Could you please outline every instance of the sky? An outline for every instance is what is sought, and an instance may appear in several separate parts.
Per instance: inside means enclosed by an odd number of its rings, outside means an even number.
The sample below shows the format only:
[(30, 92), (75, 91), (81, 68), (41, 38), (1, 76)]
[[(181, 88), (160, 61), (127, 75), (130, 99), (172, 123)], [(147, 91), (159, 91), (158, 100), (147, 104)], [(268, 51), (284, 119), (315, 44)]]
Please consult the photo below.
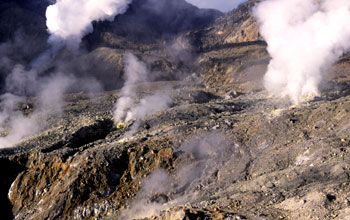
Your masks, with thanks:
[(238, 4), (239, 4), (245, 1), (246, 0), (185, 0), (188, 2), (200, 8), (210, 8), (217, 9), (223, 12), (227, 12), (238, 6)]

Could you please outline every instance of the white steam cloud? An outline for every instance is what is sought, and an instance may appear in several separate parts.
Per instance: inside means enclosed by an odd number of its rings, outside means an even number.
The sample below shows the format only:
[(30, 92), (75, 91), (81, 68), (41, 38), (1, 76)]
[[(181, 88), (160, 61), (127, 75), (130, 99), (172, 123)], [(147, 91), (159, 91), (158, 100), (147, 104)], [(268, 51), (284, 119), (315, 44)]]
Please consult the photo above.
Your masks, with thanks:
[(254, 11), (254, 14), (258, 21), (260, 28), (260, 32), (268, 44), (268, 51), (272, 58), (269, 64), (267, 72), (264, 79), (264, 83), (267, 90), (273, 94), (287, 96), (295, 103), (300, 102), (300, 97), (319, 93), (318, 88), (323, 76), (332, 63), (345, 52), (349, 50), (350, 46), (350, 0), (267, 0), (258, 4)]
[[(0, 148), (12, 147), (22, 139), (34, 134), (49, 126), (47, 122), (53, 117), (57, 117), (62, 111), (64, 103), (63, 97), (65, 93), (73, 90), (79, 92), (81, 90), (74, 90), (77, 87), (86, 92), (92, 93), (100, 90), (99, 84), (96, 80), (89, 78), (79, 78), (79, 80), (70, 74), (65, 74), (61, 71), (47, 73), (43, 74), (39, 68), (31, 67), (26, 67), (12, 57), (12, 53), (22, 52), (18, 55), (24, 53), (17, 49), (21, 45), (25, 44), (25, 39), (21, 37), (16, 37), (16, 42), (8, 42), (4, 44), (0, 44), (0, 68), (2, 70), (4, 84), (0, 96)], [(40, 62), (42, 65), (46, 62)]]
[(146, 66), (146, 64), (138, 60), (136, 56), (130, 53), (125, 54), (123, 59), (124, 63), (124, 77), (125, 83), (122, 89), (121, 88), (120, 96), (115, 105), (114, 118), (115, 123), (125, 122), (127, 123), (133, 120), (136, 120), (130, 130), (125, 136), (130, 136), (136, 132), (140, 122), (139, 119), (147, 116), (159, 111), (166, 109), (169, 105), (171, 101), (170, 95), (167, 91), (163, 90), (159, 90), (152, 94), (144, 97), (139, 100), (137, 93), (137, 84), (148, 81), (150, 73)]
[[(63, 95), (67, 90), (75, 81), (74, 77), (61, 74), (39, 78), (37, 72), (34, 70), (27, 71), (22, 65), (16, 65), (6, 79), (6, 93), (0, 96), (0, 102), (1, 106), (0, 111), (0, 130), (2, 137), (0, 137), (0, 148), (10, 147), (20, 140), (37, 132), (44, 126), (47, 119), (52, 116), (61, 112), (63, 104)], [(26, 96), (31, 95), (36, 96), (34, 103), (34, 106), (29, 106)], [(24, 111), (31, 110), (26, 108), (34, 108), (35, 110), (24, 115)]]
[(136, 120), (129, 130), (124, 136), (129, 137), (136, 133), (138, 128), (140, 124), (140, 119), (141, 119), (154, 113), (155, 112), (161, 111), (167, 109), (171, 102), (171, 98), (169, 92), (164, 89), (160, 90), (153, 94), (142, 98), (133, 108), (128, 111), (125, 121), (128, 122), (134, 119)]
[[(0, 54), (6, 54), (0, 58), (0, 66), (7, 75), (5, 82), (4, 94), (0, 96), (0, 148), (12, 146), (20, 140), (41, 130), (45, 125), (45, 121), (55, 114), (59, 114), (62, 110), (63, 104), (63, 95), (71, 88), (73, 84), (78, 84), (80, 88), (93, 92), (92, 90), (99, 88), (99, 84), (95, 80), (83, 78), (78, 80), (73, 76), (56, 72), (45, 73), (46, 76), (42, 76), (52, 61), (52, 57), (61, 47), (66, 46), (73, 51), (77, 50), (82, 39), (85, 35), (93, 31), (92, 21), (112, 20), (117, 14), (124, 13), (132, 0), (57, 0), (55, 4), (48, 7), (46, 12), (48, 32), (51, 34), (49, 41), (52, 47), (33, 60), (28, 67), (19, 64), (6, 55), (8, 50), (12, 48), (10, 43), (0, 45)], [(22, 46), (28, 44), (23, 39), (19, 39)], [(34, 105), (30, 107), (27, 104), (29, 98)], [(22, 109), (26, 104), (28, 108)]]
[(52, 45), (57, 46), (61, 44), (67, 44), (72, 47), (77, 47), (85, 35), (93, 31), (92, 21), (113, 20), (116, 15), (124, 13), (132, 0), (57, 0), (56, 4), (52, 5), (47, 8), (46, 14), (48, 31), (51, 35), (49, 41)]
[(126, 53), (123, 58), (124, 66), (124, 77), (125, 83), (120, 93), (120, 97), (117, 102), (115, 108), (114, 115), (114, 119), (116, 123), (124, 121), (129, 121), (132, 117), (128, 111), (129, 110), (136, 105), (137, 96), (137, 92), (135, 87), (137, 83), (145, 82), (147, 79), (148, 71), (146, 65), (138, 60), (137, 57), (130, 53)]

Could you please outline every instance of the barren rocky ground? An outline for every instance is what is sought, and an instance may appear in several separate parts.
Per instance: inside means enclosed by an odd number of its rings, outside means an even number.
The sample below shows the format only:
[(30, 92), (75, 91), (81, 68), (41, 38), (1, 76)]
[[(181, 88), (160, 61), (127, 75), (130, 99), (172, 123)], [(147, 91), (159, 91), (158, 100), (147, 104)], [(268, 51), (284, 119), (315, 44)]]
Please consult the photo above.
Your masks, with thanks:
[[(235, 10), (220, 17), (205, 26), (182, 31), (175, 39), (181, 42), (186, 39), (185, 55), (191, 57), (190, 61), (173, 59), (159, 41), (136, 43), (119, 33), (101, 32), (106, 42), (96, 44), (86, 56), (77, 59), (96, 59), (104, 64), (103, 69), (112, 66), (114, 77), (119, 78), (122, 73), (122, 54), (127, 50), (134, 53), (150, 66), (153, 72), (163, 72), (150, 82), (137, 84), (137, 95), (139, 99), (161, 89), (170, 94), (172, 100), (169, 108), (120, 127), (115, 126), (112, 112), (120, 93), (119, 89), (91, 95), (82, 92), (65, 95), (63, 112), (51, 117), (40, 132), (23, 140), (13, 147), (0, 149), (0, 202), (3, 219), (29, 220), (54, 219), (89, 219), (196, 220), (200, 219), (227, 220), (328, 219), (343, 220), (350, 219), (350, 126), (349, 57), (345, 54), (331, 69), (319, 95), (304, 98), (300, 104), (292, 105), (288, 99), (272, 97), (263, 89), (262, 81), (269, 59), (266, 49), (266, 44), (259, 36), (254, 19), (250, 16), (249, 11), (255, 1), (250, 1)], [(128, 135), (134, 124), (139, 124), (136, 134)], [(28, 102), (29, 109), (25, 109), (30, 115), (32, 98)]]

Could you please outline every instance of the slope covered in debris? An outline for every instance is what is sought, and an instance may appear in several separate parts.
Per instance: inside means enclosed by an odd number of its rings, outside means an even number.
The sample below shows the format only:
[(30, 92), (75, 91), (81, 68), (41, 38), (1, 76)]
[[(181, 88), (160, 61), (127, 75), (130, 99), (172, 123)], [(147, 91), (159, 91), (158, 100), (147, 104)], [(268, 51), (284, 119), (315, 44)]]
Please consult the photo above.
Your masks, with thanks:
[[(139, 82), (132, 87), (137, 107), (147, 97), (157, 93), (169, 94), (170, 100), (166, 108), (116, 126), (114, 115), (116, 103), (120, 97), (125, 96), (125, 90), (121, 89), (91, 94), (84, 92), (66, 94), (63, 99), (62, 112), (52, 114), (39, 132), (22, 140), (13, 147), (0, 149), (1, 175), (0, 206), (5, 219), (131, 219), (156, 220), (211, 219), (215, 220), (238, 219), (332, 219), (343, 220), (349, 218), (350, 137), (348, 121), (350, 120), (349, 57), (345, 54), (332, 66), (319, 94), (304, 98), (300, 104), (292, 105), (288, 99), (272, 97), (263, 89), (262, 80), (270, 58), (266, 50), (266, 44), (259, 35), (255, 21), (250, 13), (255, 1), (248, 1), (232, 11), (206, 24), (174, 31), (162, 39), (151, 36), (151, 42), (135, 41), (139, 33), (130, 38), (124, 35), (129, 32), (114, 33), (108, 30), (119, 23), (101, 25), (95, 32), (85, 38), (83, 44), (91, 45), (89, 50), (66, 68), (71, 70), (83, 63), (92, 72), (99, 72), (101, 80), (107, 79), (104, 85), (110, 88), (122, 88), (127, 79), (122, 77), (127, 65), (123, 57), (126, 50), (133, 53), (150, 73), (150, 79)], [(36, 110), (36, 97), (30, 97), (18, 108), (29, 116)], [(55, 58), (58, 63), (73, 57), (62, 50)]]

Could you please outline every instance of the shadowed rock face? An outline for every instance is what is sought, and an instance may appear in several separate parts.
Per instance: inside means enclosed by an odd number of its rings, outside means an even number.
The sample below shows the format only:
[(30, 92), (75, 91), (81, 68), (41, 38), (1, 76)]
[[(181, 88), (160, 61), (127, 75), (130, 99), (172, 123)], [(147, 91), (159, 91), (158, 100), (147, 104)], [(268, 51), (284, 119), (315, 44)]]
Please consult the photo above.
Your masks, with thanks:
[[(243, 4), (237, 9), (220, 17), (205, 28), (182, 26), (170, 12), (168, 20), (177, 22), (167, 33), (156, 32), (166, 23), (153, 24), (154, 19), (165, 16), (163, 9), (171, 4), (175, 10), (184, 11), (179, 15), (182, 19), (188, 16), (188, 9), (195, 16), (198, 9), (189, 6), (183, 2), (147, 0), (134, 3), (124, 18), (120, 15), (112, 24), (102, 23), (95, 24), (98, 31), (87, 37), (85, 43), (93, 42), (89, 53), (77, 58), (80, 64), (90, 64), (86, 68), (110, 76), (118, 72), (116, 78), (121, 78), (123, 65), (121, 59), (125, 50), (130, 50), (149, 65), (150, 69), (164, 73), (162, 80), (137, 85), (138, 99), (165, 87), (172, 96), (172, 102), (167, 109), (141, 119), (136, 133), (128, 138), (124, 137), (136, 122), (132, 122), (118, 129), (113, 123), (113, 107), (120, 94), (119, 90), (102, 93), (91, 99), (82, 93), (66, 95), (64, 112), (54, 118), (49, 118), (47, 127), (34, 136), (25, 139), (12, 148), (0, 149), (0, 204), (0, 210), (5, 219), (27, 220), (58, 219), (122, 219), (162, 220), (205, 219), (221, 220), (232, 219), (260, 220), (265, 219), (328, 219), (345, 220), (350, 214), (349, 204), (350, 148), (350, 101), (349, 82), (350, 64), (348, 55), (344, 55), (333, 66), (320, 95), (295, 106), (291, 106), (287, 99), (269, 97), (260, 83), (270, 58), (266, 51), (266, 45), (259, 36), (255, 22), (249, 13), (255, 1)], [(156, 41), (167, 35), (172, 36), (177, 40), (187, 39), (191, 47), (184, 56), (191, 55), (191, 62), (175, 60)], [(144, 42), (135, 43), (143, 31), (128, 34), (133, 27), (124, 25), (128, 18), (144, 27), (155, 27), (154, 34)], [(174, 81), (175, 76), (185, 70), (191, 73), (184, 81)], [(156, 2), (161, 5), (158, 12), (145, 6)], [(143, 20), (136, 17), (136, 11), (149, 19)], [(104, 67), (97, 67), (93, 64), (99, 64)], [(114, 65), (110, 69), (106, 64)]]
[(17, 163), (14, 163), (7, 159), (2, 158), (1, 160), (0, 158), (0, 166), (4, 168), (2, 170), (0, 175), (2, 178), (0, 185), (0, 204), (2, 208), (2, 214), (4, 219), (12, 219), (13, 215), (12, 210), (11, 212), (12, 206), (8, 197), (8, 193), (11, 186), (11, 185), (16, 178), (25, 168)]
[(206, 26), (214, 22), (214, 20), (222, 14), (222, 13), (216, 10), (200, 9), (187, 3), (183, 0), (134, 0), (130, 5), (126, 13), (116, 17), (114, 22), (100, 22), (95, 25), (96, 31), (86, 38), (89, 42), (89, 46), (93, 46), (99, 43), (109, 44), (102, 37), (105, 32), (126, 38), (136, 43), (152, 43), (163, 38), (172, 38), (174, 34), (178, 34), (182, 32)]
[(0, 14), (1, 18), (0, 27), (0, 42), (6, 42), (14, 38), (16, 31), (23, 30), (25, 34), (34, 36), (38, 38), (45, 39), (47, 36), (46, 32), (45, 17), (45, 12), (46, 8), (49, 4), (49, 2), (44, 0), (29, 1), (25, 0), (18, 0), (14, 1), (6, 0), (0, 0)]
[(0, 2), (2, 3), (6, 3), (10, 2), (18, 4), (21, 7), (25, 9), (29, 10), (38, 14), (42, 16), (46, 14), (45, 13), (47, 6), (56, 2), (56, 0), (1, 0)]

